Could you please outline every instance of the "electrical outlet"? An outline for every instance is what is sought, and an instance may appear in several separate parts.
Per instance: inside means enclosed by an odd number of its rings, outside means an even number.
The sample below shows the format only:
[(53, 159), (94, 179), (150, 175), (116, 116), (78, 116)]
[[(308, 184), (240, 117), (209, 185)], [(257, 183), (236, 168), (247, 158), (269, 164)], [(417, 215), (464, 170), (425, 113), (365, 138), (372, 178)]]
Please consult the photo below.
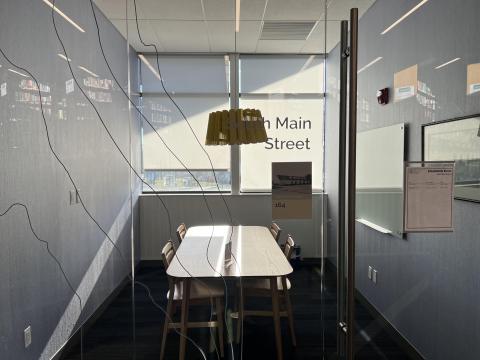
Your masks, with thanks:
[(31, 345), (32, 341), (31, 326), (29, 325), (24, 331), (24, 340), (25, 348), (27, 348)]
[(372, 266), (369, 266), (368, 269), (368, 277), (371, 281), (372, 279), (372, 274), (373, 270)]
[(374, 269), (373, 272), (372, 276), (372, 280), (376, 285), (377, 281), (378, 274), (377, 270)]

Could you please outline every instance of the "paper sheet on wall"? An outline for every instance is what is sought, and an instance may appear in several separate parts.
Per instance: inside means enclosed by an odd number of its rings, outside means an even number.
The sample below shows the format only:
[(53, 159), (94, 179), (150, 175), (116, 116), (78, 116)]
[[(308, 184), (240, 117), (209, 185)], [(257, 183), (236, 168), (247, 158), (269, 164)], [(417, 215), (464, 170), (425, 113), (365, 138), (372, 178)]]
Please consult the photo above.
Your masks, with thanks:
[(405, 203), (404, 222), (405, 232), (438, 232), (453, 231), (453, 214), (454, 172), (454, 163), (433, 163), (426, 162), (422, 163), (410, 163), (405, 166)]
[(272, 162), (272, 219), (312, 219), (312, 162)]

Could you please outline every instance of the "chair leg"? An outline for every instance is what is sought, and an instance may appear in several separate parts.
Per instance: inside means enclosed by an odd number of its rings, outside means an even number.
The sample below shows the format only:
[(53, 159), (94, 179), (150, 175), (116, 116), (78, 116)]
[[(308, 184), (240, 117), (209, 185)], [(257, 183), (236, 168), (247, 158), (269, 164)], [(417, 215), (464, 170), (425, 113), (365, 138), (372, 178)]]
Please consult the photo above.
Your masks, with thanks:
[(237, 343), (240, 343), (241, 338), (243, 329), (244, 311), (244, 297), (245, 299), (244, 293), (244, 289), (242, 288), (242, 284), (240, 283), (239, 287), (238, 296), (239, 300), (238, 301), (238, 313), (237, 330), (236, 339)]
[(182, 305), (181, 314), (181, 332), (182, 336), (180, 338), (180, 347), (179, 354), (180, 352), (179, 359), (181, 360), (185, 360), (186, 346), (187, 327), (188, 321), (189, 303), (190, 293), (190, 279), (184, 279), (183, 282)]
[(223, 359), (224, 355), (224, 328), (223, 309), (222, 298), (218, 297), (215, 299), (216, 303), (216, 308), (218, 327), (218, 334), (220, 349), (220, 354)]
[(166, 338), (167, 338), (168, 330), (168, 326), (171, 320), (172, 320), (174, 304), (173, 306), (174, 288), (174, 286), (170, 286), (169, 292), (169, 296), (167, 305), (166, 314), (165, 318), (161, 344), (160, 360), (163, 360), (165, 352)]
[(272, 300), (273, 318), (274, 321), (275, 339), (277, 351), (277, 360), (283, 360), (283, 354), (281, 334), (281, 329), (279, 309), (279, 295), (277, 281), (277, 277), (270, 277), (270, 284)]
[(296, 337), (294, 327), (293, 313), (292, 308), (290, 296), (289, 292), (287, 288), (287, 284), (286, 277), (282, 277), (282, 283), (283, 291), (287, 309), (288, 319), (291, 334), (292, 344), (295, 348), (296, 346)]

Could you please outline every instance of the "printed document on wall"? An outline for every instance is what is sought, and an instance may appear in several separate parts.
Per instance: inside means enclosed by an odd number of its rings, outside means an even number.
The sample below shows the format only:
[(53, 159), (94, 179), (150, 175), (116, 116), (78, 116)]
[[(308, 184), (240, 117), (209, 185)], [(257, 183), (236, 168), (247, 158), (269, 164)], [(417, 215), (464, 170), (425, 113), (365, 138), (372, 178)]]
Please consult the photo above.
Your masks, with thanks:
[(407, 163), (405, 170), (405, 208), (404, 218), (405, 232), (438, 232), (453, 231), (453, 211), (454, 177), (454, 163), (417, 162)]

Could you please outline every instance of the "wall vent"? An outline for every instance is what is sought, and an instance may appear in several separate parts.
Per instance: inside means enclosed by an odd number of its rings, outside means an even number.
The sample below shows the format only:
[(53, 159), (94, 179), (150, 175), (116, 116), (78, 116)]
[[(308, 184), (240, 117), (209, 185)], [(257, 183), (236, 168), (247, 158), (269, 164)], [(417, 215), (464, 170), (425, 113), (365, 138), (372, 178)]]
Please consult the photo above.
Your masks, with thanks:
[(265, 21), (261, 33), (260, 40), (306, 40), (316, 23), (316, 21)]

